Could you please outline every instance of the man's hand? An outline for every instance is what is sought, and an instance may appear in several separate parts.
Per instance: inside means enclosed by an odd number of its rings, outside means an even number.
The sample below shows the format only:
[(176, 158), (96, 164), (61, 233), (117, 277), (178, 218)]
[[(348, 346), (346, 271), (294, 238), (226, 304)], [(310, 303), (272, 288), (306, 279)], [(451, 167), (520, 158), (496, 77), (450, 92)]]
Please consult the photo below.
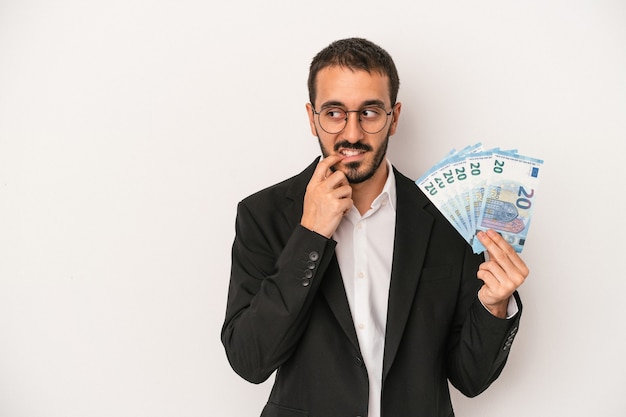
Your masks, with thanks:
[(330, 238), (338, 226), (344, 214), (353, 206), (352, 189), (343, 173), (339, 171), (333, 172), (329, 169), (343, 158), (337, 155), (331, 155), (320, 161), (306, 189), (301, 225), (325, 237)]
[(480, 265), (476, 276), (485, 282), (479, 291), (478, 296), (483, 305), (494, 315), (501, 318), (505, 318), (509, 299), (513, 293), (525, 280), (529, 273), (527, 266), (521, 258), (509, 244), (493, 229), (486, 232), (480, 232), (476, 235), (487, 251), (488, 260)]

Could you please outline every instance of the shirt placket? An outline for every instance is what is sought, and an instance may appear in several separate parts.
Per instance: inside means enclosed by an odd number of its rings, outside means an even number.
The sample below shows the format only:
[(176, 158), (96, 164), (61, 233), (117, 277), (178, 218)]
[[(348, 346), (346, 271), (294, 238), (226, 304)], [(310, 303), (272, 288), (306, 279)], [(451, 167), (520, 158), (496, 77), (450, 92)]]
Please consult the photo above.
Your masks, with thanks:
[(366, 245), (367, 239), (367, 221), (362, 219), (355, 224), (354, 231), (354, 285), (354, 290), (356, 325), (360, 344), (366, 351), (370, 348), (369, 344), (372, 328), (369, 303), (370, 295), (368, 276), (367, 249)]

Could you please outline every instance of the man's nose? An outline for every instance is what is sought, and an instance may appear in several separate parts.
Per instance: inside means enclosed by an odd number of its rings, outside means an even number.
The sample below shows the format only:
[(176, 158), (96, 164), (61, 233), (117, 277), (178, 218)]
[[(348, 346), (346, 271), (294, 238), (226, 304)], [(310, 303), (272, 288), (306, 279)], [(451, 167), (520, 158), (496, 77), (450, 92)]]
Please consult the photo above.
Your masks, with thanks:
[(359, 112), (347, 112), (347, 118), (346, 125), (342, 133), (345, 140), (346, 140), (352, 143), (358, 142), (359, 140), (363, 139), (363, 135), (364, 133), (361, 127), (359, 119)]

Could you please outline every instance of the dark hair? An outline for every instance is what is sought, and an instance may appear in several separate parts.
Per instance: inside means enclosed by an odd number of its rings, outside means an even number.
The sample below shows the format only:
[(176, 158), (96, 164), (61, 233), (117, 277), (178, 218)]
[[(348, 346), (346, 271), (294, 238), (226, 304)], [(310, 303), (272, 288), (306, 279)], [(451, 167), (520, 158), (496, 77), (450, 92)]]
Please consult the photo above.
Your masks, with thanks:
[(363, 70), (369, 73), (375, 71), (388, 77), (389, 81), (389, 89), (391, 104), (395, 105), (399, 88), (399, 77), (393, 60), (389, 54), (382, 48), (368, 40), (360, 38), (349, 38), (335, 41), (318, 53), (313, 59), (310, 66), (308, 79), (309, 99), (314, 106), (316, 97), (316, 79), (318, 72), (324, 68), (332, 66), (338, 66), (348, 68), (352, 70)]

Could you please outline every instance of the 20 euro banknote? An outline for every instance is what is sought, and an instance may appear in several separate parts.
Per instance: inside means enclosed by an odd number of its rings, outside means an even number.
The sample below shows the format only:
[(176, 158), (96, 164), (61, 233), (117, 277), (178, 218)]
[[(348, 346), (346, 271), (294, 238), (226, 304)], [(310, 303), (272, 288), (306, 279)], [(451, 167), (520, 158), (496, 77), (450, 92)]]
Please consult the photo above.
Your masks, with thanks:
[(474, 252), (479, 253), (485, 250), (475, 236), (479, 230), (495, 229), (519, 252), (523, 250), (534, 207), (540, 167), (543, 161), (518, 154), (517, 150), (504, 151), (498, 148), (483, 150), (482, 145), (478, 143), (459, 150), (450, 152), (415, 182), (464, 239), (472, 246)]
[[(492, 229), (497, 231), (518, 253), (523, 250), (533, 214), (538, 193), (538, 185), (540, 169), (543, 161), (522, 155), (500, 152), (493, 155), (494, 162), (492, 171), (484, 185), (483, 195), (476, 226), (476, 231)], [(485, 249), (478, 239), (473, 238), (471, 242), (474, 253), (480, 253)]]

